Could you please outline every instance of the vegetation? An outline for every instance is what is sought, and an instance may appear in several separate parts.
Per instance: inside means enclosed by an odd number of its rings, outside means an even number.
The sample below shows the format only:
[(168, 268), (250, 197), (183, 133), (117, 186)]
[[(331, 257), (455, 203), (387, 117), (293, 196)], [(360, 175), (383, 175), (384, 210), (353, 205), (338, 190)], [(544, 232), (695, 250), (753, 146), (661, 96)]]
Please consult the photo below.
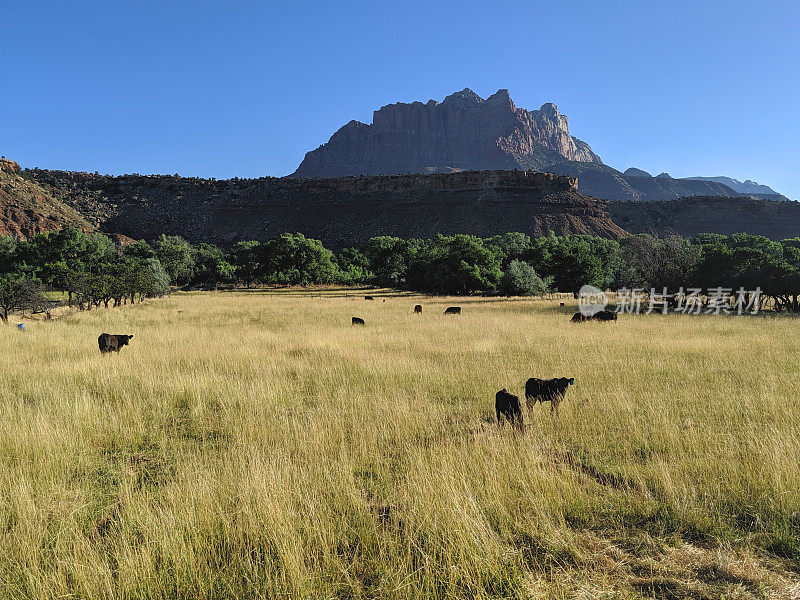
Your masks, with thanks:
[[(559, 308), (557, 300), (442, 298), (384, 295), (386, 304), (316, 290), (276, 292), (188, 293), (116, 310), (92, 311), (30, 327), (25, 334), (0, 326), (0, 598), (90, 597), (95, 598), (642, 598), (790, 598), (796, 595), (800, 504), (800, 422), (795, 357), (800, 350), (795, 320), (736, 317), (627, 316), (617, 325), (568, 323), (575, 306)], [(494, 393), (504, 387), (519, 395), (527, 377), (576, 377), (556, 420), (545, 405), (526, 412), (524, 433), (494, 424)], [(119, 355), (100, 356), (95, 340), (100, 331), (136, 334)], [(448, 304), (465, 308), (457, 320), (441, 315)], [(352, 314), (366, 318), (364, 329), (349, 326)], [(426, 308), (421, 316), (411, 312), (417, 302)]]
[[(6, 282), (23, 281), (67, 294), (68, 302), (84, 308), (119, 304), (168, 293), (171, 286), (187, 289), (215, 289), (219, 286), (250, 286), (254, 284), (304, 285), (330, 284), (379, 286), (435, 294), (502, 294), (512, 296), (540, 295), (555, 291), (574, 293), (587, 283), (606, 289), (630, 288), (674, 294), (691, 289), (709, 290), (717, 287), (751, 290), (758, 288), (776, 310), (800, 312), (800, 237), (778, 242), (744, 233), (727, 236), (707, 234), (690, 240), (674, 236), (662, 239), (643, 234), (616, 240), (580, 235), (531, 238), (516, 232), (484, 239), (466, 235), (440, 236), (425, 240), (405, 240), (393, 237), (375, 237), (360, 248), (344, 248), (336, 255), (318, 241), (299, 234), (284, 234), (265, 243), (244, 240), (226, 251), (210, 244), (193, 245), (179, 237), (163, 235), (152, 242), (139, 241), (117, 249), (110, 239), (99, 233), (86, 234), (72, 227), (58, 232), (34, 236), (24, 243), (0, 236), (0, 274)], [(9, 310), (24, 309), (23, 302)]]

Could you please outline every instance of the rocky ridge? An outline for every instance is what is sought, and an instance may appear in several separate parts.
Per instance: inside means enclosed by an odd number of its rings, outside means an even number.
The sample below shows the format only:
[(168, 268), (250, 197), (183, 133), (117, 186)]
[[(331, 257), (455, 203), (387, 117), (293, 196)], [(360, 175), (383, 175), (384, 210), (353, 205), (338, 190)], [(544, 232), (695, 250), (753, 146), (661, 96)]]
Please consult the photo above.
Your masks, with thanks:
[(516, 230), (532, 235), (579, 233), (618, 237), (627, 233), (611, 221), (602, 203), (577, 193), (577, 181), (571, 177), (521, 171), (468, 171), (452, 173), (304, 179), (288, 178), (213, 180), (167, 176), (108, 176), (62, 171), (33, 170), (25, 173), (55, 197), (72, 207), (103, 231), (123, 234), (132, 238), (151, 238), (163, 233), (180, 235), (193, 242), (211, 242), (226, 246), (241, 240), (265, 240), (285, 232), (300, 232), (323, 241), (332, 248), (359, 245), (376, 235), (425, 238), (441, 234), (468, 233), (487, 237)]

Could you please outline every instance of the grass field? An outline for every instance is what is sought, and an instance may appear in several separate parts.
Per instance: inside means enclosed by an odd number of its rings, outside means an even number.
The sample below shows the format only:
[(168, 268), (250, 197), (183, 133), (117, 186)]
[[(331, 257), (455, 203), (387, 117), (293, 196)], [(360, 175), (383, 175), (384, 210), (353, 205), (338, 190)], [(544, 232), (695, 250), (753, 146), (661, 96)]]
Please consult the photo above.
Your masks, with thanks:
[[(789, 318), (705, 316), (627, 316), (615, 324), (568, 322), (573, 309), (548, 300), (457, 299), (386, 296), (386, 302), (337, 297), (338, 292), (184, 293), (132, 307), (93, 311), (29, 326), (27, 332), (0, 326), (0, 597), (5, 598), (706, 598), (800, 598), (800, 320)], [(494, 423), (494, 393), (503, 387), (521, 396), (526, 378), (575, 377), (557, 419), (543, 405), (526, 414), (524, 433)], [(135, 334), (119, 355), (100, 356), (96, 339), (100, 332)], [(441, 312), (451, 303), (463, 306), (462, 317), (445, 317)], [(367, 320), (364, 328), (349, 325), (354, 314)], [(411, 312), (416, 302), (425, 305), (422, 316)]]

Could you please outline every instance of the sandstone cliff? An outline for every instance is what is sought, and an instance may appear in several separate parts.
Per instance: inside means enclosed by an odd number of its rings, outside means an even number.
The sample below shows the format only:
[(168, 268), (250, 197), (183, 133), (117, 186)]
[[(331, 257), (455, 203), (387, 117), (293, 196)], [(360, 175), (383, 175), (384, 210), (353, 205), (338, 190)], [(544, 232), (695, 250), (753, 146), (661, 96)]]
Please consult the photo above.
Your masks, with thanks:
[(375, 111), (372, 125), (352, 121), (337, 131), (326, 144), (307, 154), (294, 175), (305, 177), (337, 177), (349, 175), (429, 172), (448, 172), (456, 170), (512, 169), (516, 168), (535, 169), (536, 165), (547, 165), (558, 159), (600, 163), (600, 159), (585, 142), (572, 137), (569, 132), (567, 117), (560, 114), (554, 104), (545, 104), (538, 110), (530, 111), (516, 107), (507, 90), (500, 90), (485, 100), (470, 90), (466, 89), (446, 97), (441, 103), (435, 101), (391, 104)]
[(134, 238), (151, 238), (163, 233), (180, 235), (193, 242), (212, 242), (223, 245), (251, 239), (264, 241), (283, 232), (299, 232), (321, 240), (332, 248), (361, 244), (377, 235), (392, 235), (408, 238), (460, 233), (488, 236), (519, 230), (530, 235), (581, 233), (613, 237), (627, 235), (624, 230), (613, 223), (600, 203), (576, 192), (576, 179), (544, 173), (497, 171), (306, 179), (272, 178), (221, 181), (165, 176), (104, 176), (72, 172), (35, 170), (26, 172), (50, 193), (81, 212), (92, 224), (107, 232), (121, 233)]

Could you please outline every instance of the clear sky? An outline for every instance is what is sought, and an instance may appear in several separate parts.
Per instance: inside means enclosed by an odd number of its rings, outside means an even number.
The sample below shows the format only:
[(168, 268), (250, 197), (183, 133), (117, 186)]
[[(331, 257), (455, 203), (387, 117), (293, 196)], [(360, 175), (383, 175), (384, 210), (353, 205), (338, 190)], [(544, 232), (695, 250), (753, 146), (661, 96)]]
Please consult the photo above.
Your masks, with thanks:
[(572, 134), (587, 141), (606, 163), (622, 170), (630, 166), (675, 176), (724, 175), (766, 183), (795, 199), (800, 199), (800, 4), (797, 0), (751, 1), (549, 0), (545, 2), (465, 0), (455, 1), (264, 1), (8, 0), (0, 8), (0, 152), (26, 166), (117, 173), (172, 173), (222, 178), (289, 174), (305, 156), (351, 118), (371, 123), (372, 111), (390, 102), (437, 99), (468, 86), (484, 97), (506, 87), (518, 106), (533, 109), (551, 100), (568, 116)]

